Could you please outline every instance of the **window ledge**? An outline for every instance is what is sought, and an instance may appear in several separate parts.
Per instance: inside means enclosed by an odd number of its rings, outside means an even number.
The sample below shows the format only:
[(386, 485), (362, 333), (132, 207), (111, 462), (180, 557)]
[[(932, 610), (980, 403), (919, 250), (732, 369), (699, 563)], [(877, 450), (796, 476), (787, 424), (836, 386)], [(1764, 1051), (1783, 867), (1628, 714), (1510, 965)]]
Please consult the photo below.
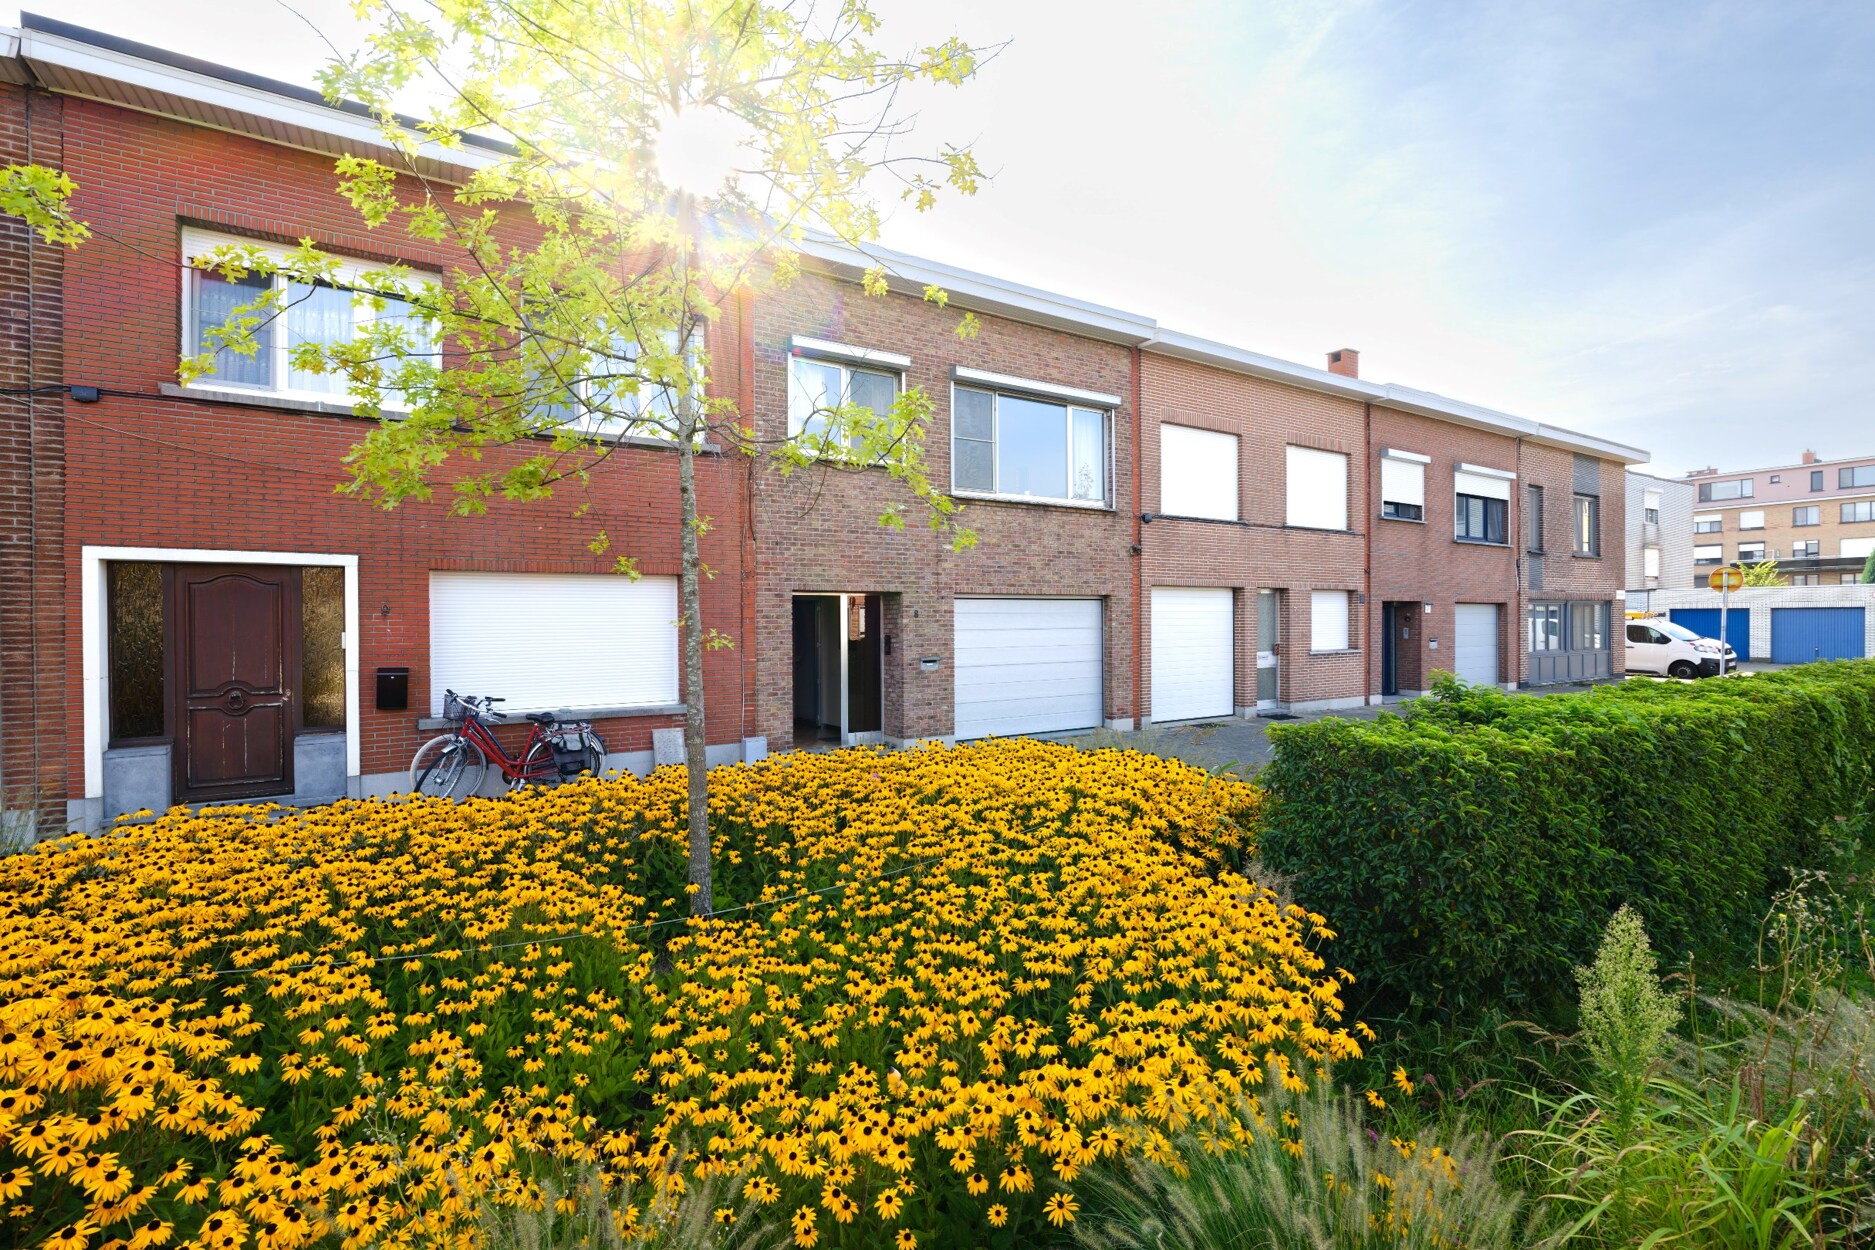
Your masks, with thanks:
[(1599, 560), (1603, 558), (1599, 553), (1591, 553), (1573, 552), (1571, 558), (1586, 560)]
[(1319, 651), (1314, 649), (1307, 653), (1312, 657), (1323, 657), (1350, 656), (1362, 654), (1360, 648), (1345, 648)]
[[(166, 397), (222, 404), (361, 419), (351, 403), (323, 400), (313, 400), (274, 393), (162, 382), (158, 392)], [(671, 450), (676, 447), (673, 440), (641, 435), (610, 436), (602, 434), (594, 437), (597, 442)], [(697, 445), (697, 451), (708, 454), (719, 454), (723, 449), (721, 445), (705, 441)], [(386, 407), (383, 411), (387, 415), (403, 415), (405, 410)], [(550, 437), (543, 431), (537, 437)]]
[(1166, 512), (1152, 514), (1152, 522), (1170, 521), (1243, 527), (1247, 526), (1246, 522), (1239, 518), (1218, 518)]
[(1488, 540), (1459, 537), (1455, 537), (1454, 542), (1462, 545), (1473, 546), (1487, 546), (1502, 549), (1509, 549), (1511, 544), (1507, 542), (1492, 542)]
[(1425, 525), (1429, 523), (1423, 518), (1414, 518), (1394, 516), (1389, 516), (1383, 512), (1378, 519), (1391, 522), (1400, 522), (1414, 524)]
[(1083, 511), (1112, 513), (1115, 509), (1111, 504), (1104, 502), (1078, 501), (1019, 495), (1011, 495), (969, 491), (952, 488), (950, 493), (954, 498), (985, 502), (1029, 505), (1079, 510)]
[[(665, 705), (622, 707), (602, 707), (555, 709), (569, 712), (572, 719), (593, 721), (681, 715), (687, 710), (683, 703)], [(457, 722), (438, 717), (420, 717), (416, 723), (417, 730), (436, 731), (453, 729)], [(496, 724), (525, 725), (530, 724), (523, 713), (504, 713), (506, 719)]]

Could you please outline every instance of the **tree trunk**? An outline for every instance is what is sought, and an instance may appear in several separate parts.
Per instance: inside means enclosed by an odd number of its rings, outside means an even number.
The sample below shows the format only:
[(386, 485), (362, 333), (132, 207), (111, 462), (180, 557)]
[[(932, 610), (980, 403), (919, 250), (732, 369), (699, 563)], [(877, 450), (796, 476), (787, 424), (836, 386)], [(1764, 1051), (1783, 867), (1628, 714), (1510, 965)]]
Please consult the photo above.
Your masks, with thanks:
[(712, 894), (711, 845), (708, 817), (707, 757), (703, 667), (704, 639), (700, 606), (700, 560), (695, 475), (695, 421), (694, 402), (687, 385), (677, 399), (679, 412), (677, 449), (679, 473), (681, 542), (680, 599), (683, 678), (685, 697), (685, 746), (688, 789), (688, 836), (689, 882), (696, 887), (691, 899), (693, 913), (700, 915), (713, 911)]

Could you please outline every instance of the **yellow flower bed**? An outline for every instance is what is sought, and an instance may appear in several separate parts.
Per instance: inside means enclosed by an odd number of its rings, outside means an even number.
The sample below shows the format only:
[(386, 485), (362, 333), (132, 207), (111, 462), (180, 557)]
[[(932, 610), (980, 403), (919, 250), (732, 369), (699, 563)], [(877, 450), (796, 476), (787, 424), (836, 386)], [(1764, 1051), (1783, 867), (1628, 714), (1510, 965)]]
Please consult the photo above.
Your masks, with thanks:
[(508, 800), (351, 802), (306, 811), (237, 807), (185, 812), (0, 862), (0, 1243), (65, 1245), (471, 1244), (488, 1204), (538, 1205), (540, 1178), (594, 1169), (633, 1196), (731, 1174), (804, 1246), (1009, 1244), (1075, 1217), (1074, 1179), (1095, 1160), (1137, 1151), (1161, 1156), (1181, 1128), (1240, 1132), (1229, 1110), (1272, 1070), (1299, 1084), (1359, 1049), (1341, 1023), (1341, 974), (1318, 954), (1324, 920), (1278, 902), (1228, 868), (1247, 850), (1261, 796), (1253, 787), (1153, 757), (1016, 740), (966, 748), (792, 756), (711, 774), (718, 907), (736, 910), (703, 926), (685, 918), (682, 773), (581, 782)]

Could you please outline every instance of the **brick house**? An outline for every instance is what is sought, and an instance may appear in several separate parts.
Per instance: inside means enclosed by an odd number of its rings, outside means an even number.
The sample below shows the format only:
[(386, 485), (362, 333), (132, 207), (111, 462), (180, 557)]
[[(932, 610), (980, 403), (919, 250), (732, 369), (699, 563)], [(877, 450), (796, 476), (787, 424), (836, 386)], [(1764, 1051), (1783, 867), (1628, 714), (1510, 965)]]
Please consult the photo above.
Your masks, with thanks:
[[(908, 256), (811, 243), (798, 281), (740, 304), (710, 328), (711, 385), (770, 439), (797, 433), (828, 397), (879, 405), (909, 386), (932, 398), (925, 467), (981, 540), (962, 554), (923, 524), (916, 501), (878, 468), (814, 465), (785, 476), (766, 460), (705, 454), (698, 465), (707, 564), (702, 623), (737, 640), (705, 660), (713, 763), (834, 742), (897, 744), (1352, 705), (1423, 688), (1436, 668), (1511, 685), (1618, 674), (1608, 629), (1622, 590), (1623, 470), (1643, 452), (1360, 376), (1352, 350), (1318, 370), (1165, 329), (1152, 319)], [(75, 208), (97, 237), (58, 253), (0, 221), (0, 287), (15, 348), (1, 398), (0, 770), (10, 787), (30, 778), (82, 828), (139, 807), (224, 798), (389, 793), (436, 720), (445, 687), (509, 696), (511, 709), (570, 706), (597, 720), (615, 766), (643, 771), (682, 722), (676, 658), (674, 457), (662, 445), (624, 445), (586, 492), (464, 520), (426, 503), (387, 512), (333, 493), (342, 457), (367, 431), (343, 398), (292, 372), (283, 345), (186, 387), (174, 384), (177, 352), (232, 294), (185, 262), (221, 237), (283, 245), (306, 235), (362, 265), (393, 259), (441, 272), (448, 260), (366, 229), (333, 189), (331, 154), (376, 148), (375, 126), (314, 93), (33, 17), (0, 68), (0, 129), (11, 160), (59, 164), (81, 185)], [(647, 575), (631, 584), (591, 556), (584, 503)], [(426, 154), (432, 177), (459, 176), (473, 149)], [(891, 295), (863, 295), (858, 277), (876, 259), (891, 270)], [(273, 686), (240, 677), (257, 641)], [(982, 320), (974, 339), (954, 334), (960, 308)], [(919, 297), (928, 284), (949, 292), (948, 311)], [(892, 505), (905, 509), (900, 530), (878, 523)]]
[[(31, 351), (10, 357), (15, 379), (40, 391), (7, 399), (9, 510), (0, 640), (6, 781), (64, 800), (70, 825), (90, 828), (120, 812), (184, 801), (287, 795), (305, 800), (401, 790), (412, 752), (437, 726), (444, 686), (507, 697), (513, 712), (573, 705), (595, 719), (616, 767), (648, 767), (656, 730), (681, 726), (676, 633), (675, 457), (664, 447), (625, 446), (587, 490), (466, 520), (428, 503), (386, 511), (334, 492), (344, 455), (367, 430), (327, 378), (293, 374), (281, 335), (251, 360), (228, 359), (199, 384), (175, 385), (178, 350), (234, 296), (220, 277), (187, 270), (187, 257), (225, 237), (283, 245), (308, 235), (347, 258), (440, 271), (444, 263), (393, 231), (368, 232), (334, 187), (331, 153), (372, 148), (372, 122), (326, 106), (316, 95), (32, 18), (0, 96), (9, 159), (58, 164), (80, 185), (73, 207), (95, 237), (61, 254), (6, 223), (8, 301), (33, 328)], [(704, 624), (742, 635), (747, 467), (740, 456), (699, 458), (700, 508), (716, 522), (703, 557), (724, 575), (705, 584)], [(710, 652), (704, 677), (717, 761), (741, 758), (747, 678), (740, 652)], [(716, 387), (737, 396), (744, 382), (738, 318), (729, 317), (712, 349)], [(646, 575), (634, 584), (587, 550), (596, 521), (572, 515), (585, 502)], [(352, 310), (344, 291), (329, 309), (310, 299), (288, 313), (288, 333), (326, 333)], [(327, 318), (295, 324), (300, 307)]]

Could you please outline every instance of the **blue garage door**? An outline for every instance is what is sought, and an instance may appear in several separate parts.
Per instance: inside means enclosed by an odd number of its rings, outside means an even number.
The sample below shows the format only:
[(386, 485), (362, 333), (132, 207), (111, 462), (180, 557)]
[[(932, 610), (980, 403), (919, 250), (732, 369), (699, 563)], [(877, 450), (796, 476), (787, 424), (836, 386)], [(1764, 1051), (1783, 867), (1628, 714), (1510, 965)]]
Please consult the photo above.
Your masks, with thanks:
[(1782, 663), (1800, 663), (1823, 659), (1850, 659), (1863, 657), (1865, 649), (1865, 608), (1781, 608), (1772, 610), (1772, 660)]
[[(1720, 609), (1695, 609), (1673, 608), (1669, 614), (1671, 620), (1705, 638), (1718, 639), (1720, 630)], [(1741, 660), (1750, 658), (1750, 609), (1732, 608), (1726, 614), (1726, 640)]]

